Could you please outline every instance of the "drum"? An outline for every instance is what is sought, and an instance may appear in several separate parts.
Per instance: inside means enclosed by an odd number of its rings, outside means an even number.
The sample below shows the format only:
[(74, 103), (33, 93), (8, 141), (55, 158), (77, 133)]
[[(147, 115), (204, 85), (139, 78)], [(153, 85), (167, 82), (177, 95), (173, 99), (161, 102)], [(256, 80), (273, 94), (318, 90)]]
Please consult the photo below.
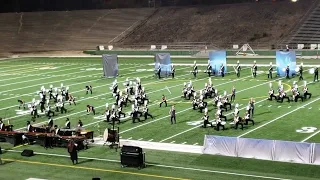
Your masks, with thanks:
[(118, 135), (118, 134), (117, 130), (112, 130), (107, 128), (106, 130), (105, 128), (103, 139), (105, 142), (109, 142), (113, 143), (116, 142)]

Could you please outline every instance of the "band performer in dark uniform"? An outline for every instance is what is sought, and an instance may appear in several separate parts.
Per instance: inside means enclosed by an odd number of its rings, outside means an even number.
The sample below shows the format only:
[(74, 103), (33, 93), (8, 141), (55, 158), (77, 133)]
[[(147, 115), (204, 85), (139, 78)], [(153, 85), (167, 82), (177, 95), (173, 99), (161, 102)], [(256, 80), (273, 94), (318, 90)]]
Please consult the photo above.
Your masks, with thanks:
[(172, 63), (171, 72), (172, 77), (174, 80), (175, 72), (175, 68)]
[(166, 103), (165, 104), (167, 108), (167, 101), (165, 95), (162, 95), (162, 102), (160, 104), (160, 108), (162, 104), (162, 103)]
[(285, 72), (286, 70), (286, 79), (290, 79), (289, 74), (290, 71), (289, 66), (287, 66)]
[(268, 71), (268, 78), (272, 79), (272, 75), (273, 69), (272, 62), (270, 62), (270, 67)]
[(70, 158), (73, 164), (73, 165), (78, 164), (78, 158), (77, 145), (78, 144), (74, 143), (75, 142), (71, 140), (68, 145), (67, 147), (68, 149), (69, 155), (70, 153)]
[(314, 71), (314, 81), (319, 81), (318, 78), (318, 67), (316, 67)]
[(161, 66), (159, 65), (157, 72), (158, 78), (160, 79), (161, 78), (160, 73), (161, 75)]
[(176, 111), (174, 106), (172, 106), (170, 110), (169, 114), (171, 117), (170, 116), (171, 124), (173, 124), (173, 119), (175, 124), (176, 124)]

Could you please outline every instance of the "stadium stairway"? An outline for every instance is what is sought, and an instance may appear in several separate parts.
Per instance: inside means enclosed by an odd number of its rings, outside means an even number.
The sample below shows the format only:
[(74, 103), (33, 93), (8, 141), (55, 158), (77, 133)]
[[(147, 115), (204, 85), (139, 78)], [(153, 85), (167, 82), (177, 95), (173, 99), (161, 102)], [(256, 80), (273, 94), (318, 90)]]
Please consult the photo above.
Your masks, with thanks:
[(320, 1), (317, 1), (311, 9), (309, 14), (307, 14), (306, 18), (303, 19), (302, 23), (299, 23), (299, 27), (293, 34), (287, 43), (288, 44), (295, 46), (298, 44), (307, 44), (308, 47), (311, 44), (320, 44)]

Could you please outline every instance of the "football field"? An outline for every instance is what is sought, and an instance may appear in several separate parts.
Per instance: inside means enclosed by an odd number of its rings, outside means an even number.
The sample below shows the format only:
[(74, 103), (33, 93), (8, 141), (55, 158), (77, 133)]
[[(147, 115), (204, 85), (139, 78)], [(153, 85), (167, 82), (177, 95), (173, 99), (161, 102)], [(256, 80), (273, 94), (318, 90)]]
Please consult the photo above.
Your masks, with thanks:
[[(200, 71), (196, 79), (190, 72), (193, 68), (185, 64), (191, 64), (196, 60), (201, 70), (206, 68), (207, 59), (175, 59), (171, 59), (176, 68), (176, 74), (174, 79), (170, 78), (157, 79), (154, 74), (153, 58), (119, 58), (119, 68), (118, 85), (121, 90), (125, 89), (123, 84), (127, 78), (133, 81), (139, 77), (150, 101), (149, 106), (149, 112), (155, 117), (134, 124), (128, 114), (131, 110), (131, 104), (124, 108), (127, 117), (123, 119), (119, 125), (121, 139), (178, 144), (197, 145), (203, 145), (204, 135), (214, 135), (307, 142), (320, 142), (320, 122), (317, 115), (320, 111), (320, 89), (319, 82), (313, 82), (313, 76), (308, 70), (312, 67), (304, 67), (304, 79), (308, 84), (309, 91), (313, 97), (304, 101), (281, 103), (267, 100), (268, 96), (269, 84), (271, 82), (275, 91), (278, 87), (278, 81), (281, 80), (290, 97), (290, 89), (296, 80), (301, 94), (303, 89), (303, 81), (298, 81), (298, 77), (288, 79), (276, 77), (274, 72), (274, 79), (268, 80), (266, 75), (267, 67), (259, 67), (257, 78), (252, 77), (250, 68), (243, 67), (240, 78), (236, 77), (232, 67), (228, 67), (228, 74), (224, 77), (211, 77), (213, 85), (221, 95), (225, 90), (229, 95), (233, 86), (237, 89), (236, 98), (232, 105), (239, 104), (240, 115), (243, 116), (250, 98), (255, 98), (254, 126), (249, 124), (243, 130), (230, 128), (229, 122), (233, 121), (232, 109), (224, 113), (228, 119), (226, 130), (216, 131), (213, 127), (201, 128), (203, 113), (192, 109), (191, 101), (181, 97), (184, 83), (191, 81), (197, 91), (201, 90), (208, 81), (208, 75)], [(6, 152), (2, 157), (8, 162), (0, 172), (14, 167), (14, 163), (22, 169), (26, 166), (34, 170), (41, 169), (40, 177), (46, 180), (45, 176), (52, 177), (47, 179), (59, 179), (60, 175), (52, 176), (52, 172), (46, 170), (53, 168), (58, 172), (77, 174), (67, 179), (88, 179), (96, 174), (101, 177), (106, 177), (111, 174), (117, 179), (207, 179), (213, 176), (217, 179), (229, 179), (233, 178), (244, 179), (319, 179), (320, 173), (314, 172), (315, 166), (294, 164), (211, 156), (147, 150), (151, 161), (147, 158), (150, 167), (140, 171), (119, 169), (114, 163), (105, 161), (118, 159), (118, 153), (96, 145), (90, 149), (80, 152), (80, 157), (88, 157), (83, 159), (83, 164), (68, 167), (69, 161), (62, 155), (66, 155), (66, 151), (58, 148), (46, 150), (37, 146), (17, 147), (13, 149), (7, 143), (1, 143), (2, 147), (7, 147), (18, 152), (26, 148), (45, 154), (36, 156), (31, 159), (20, 157), (16, 152)], [(77, 106), (66, 104), (67, 114), (56, 112), (53, 120), (59, 127), (63, 127), (67, 117), (71, 122), (71, 127), (76, 127), (78, 120), (81, 119), (86, 129), (93, 130), (95, 136), (103, 135), (104, 130), (112, 125), (105, 122), (104, 113), (106, 103), (113, 104), (115, 100), (111, 92), (110, 88), (114, 79), (102, 78), (102, 71), (101, 58), (97, 57), (90, 58), (24, 58), (0, 61), (1, 72), (0, 77), (0, 117), (10, 121), (15, 130), (25, 130), (27, 121), (32, 119), (29, 110), (19, 110), (17, 99), (31, 102), (33, 98), (40, 99), (37, 93), (42, 85), (47, 89), (52, 85), (59, 88), (62, 84), (69, 87), (69, 91), (76, 99)], [(170, 125), (169, 110), (171, 105), (175, 105), (177, 113), (177, 124)], [(210, 120), (212, 120), (216, 111), (213, 100), (207, 98)], [(7, 175), (9, 179), (24, 179), (37, 176), (23, 170), (23, 178)], [(47, 120), (46, 115), (41, 115), (33, 124), (38, 125), (45, 124)], [(159, 107), (162, 94), (168, 98), (168, 107)], [(96, 115), (86, 113), (86, 105), (93, 105), (96, 109)], [(258, 59), (256, 64), (268, 64), (275, 59)], [(317, 60), (303, 60), (304, 65), (317, 65)], [(94, 94), (86, 94), (85, 85), (92, 85)], [(254, 59), (240, 59), (240, 64), (252, 64)], [(228, 59), (227, 64), (235, 64), (238, 59)], [(258, 165), (274, 167), (266, 170)], [(301, 60), (296, 60), (299, 65)]]

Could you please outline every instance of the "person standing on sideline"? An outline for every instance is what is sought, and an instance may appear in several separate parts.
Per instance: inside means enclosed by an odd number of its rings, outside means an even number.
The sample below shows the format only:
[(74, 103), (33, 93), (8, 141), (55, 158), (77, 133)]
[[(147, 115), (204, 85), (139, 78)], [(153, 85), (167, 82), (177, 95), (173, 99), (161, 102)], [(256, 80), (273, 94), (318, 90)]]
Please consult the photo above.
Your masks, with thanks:
[(319, 81), (318, 78), (318, 67), (316, 67), (314, 71), (314, 81)]
[(73, 165), (78, 164), (78, 158), (77, 145), (78, 144), (74, 143), (75, 142), (71, 140), (68, 145), (67, 147), (68, 149), (69, 155), (70, 153), (70, 158), (73, 164)]
[(170, 116), (171, 124), (173, 124), (173, 119), (175, 124), (176, 124), (176, 111), (174, 105), (173, 105), (170, 110), (169, 113), (169, 114), (171, 117)]

